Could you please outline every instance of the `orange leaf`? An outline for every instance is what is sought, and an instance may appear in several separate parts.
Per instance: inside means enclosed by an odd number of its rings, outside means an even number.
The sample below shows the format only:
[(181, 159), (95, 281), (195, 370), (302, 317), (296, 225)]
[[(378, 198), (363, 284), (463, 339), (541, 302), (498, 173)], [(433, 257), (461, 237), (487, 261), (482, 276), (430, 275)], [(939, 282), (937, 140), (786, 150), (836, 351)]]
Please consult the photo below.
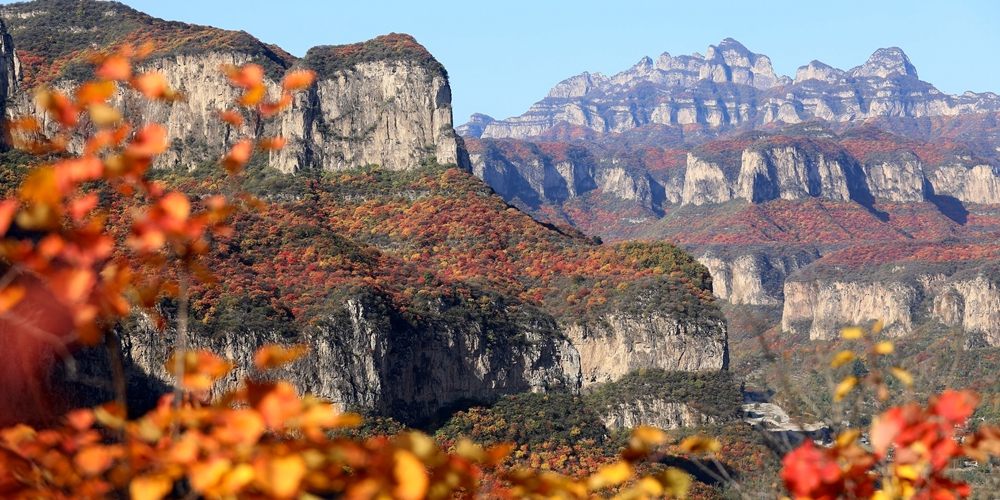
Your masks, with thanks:
[(268, 427), (272, 429), (281, 429), (289, 418), (301, 412), (302, 402), (298, 397), (293, 386), (283, 381), (272, 386), (254, 405), (264, 419)]
[(131, 81), (131, 86), (150, 99), (162, 99), (171, 97), (172, 93), (166, 78), (163, 73), (156, 71), (141, 74)]
[(249, 160), (253, 151), (253, 142), (249, 139), (244, 139), (233, 145), (228, 155), (221, 161), (228, 172), (234, 173), (242, 168)]
[(966, 390), (960, 391), (950, 390), (946, 390), (938, 397), (936, 402), (933, 406), (933, 411), (951, 423), (956, 424), (964, 423), (971, 416), (979, 402), (979, 397), (976, 393)]
[(256, 353), (254, 359), (255, 366), (260, 370), (270, 370), (282, 366), (303, 356), (309, 351), (309, 347), (303, 344), (287, 347), (276, 344), (272, 344), (260, 348)]
[(230, 66), (224, 66), (223, 70), (227, 75), (232, 85), (246, 89), (262, 86), (264, 73), (263, 68), (256, 64), (251, 63), (240, 67)]
[(104, 165), (102, 161), (95, 157), (84, 157), (80, 158), (69, 159), (60, 161), (54, 166), (56, 187), (60, 194), (68, 194), (77, 188), (75, 187), (82, 182), (90, 181), (99, 179), (103, 176), (104, 170)]
[(220, 111), (218, 115), (220, 119), (224, 122), (229, 124), (235, 127), (240, 127), (244, 124), (244, 120), (243, 116), (239, 113), (230, 109), (225, 111)]
[(881, 457), (885, 456), (891, 444), (903, 429), (907, 423), (902, 408), (895, 407), (890, 409), (875, 419), (871, 426), (869, 439), (876, 456)]
[(105, 60), (96, 70), (95, 73), (99, 78), (107, 80), (113, 80), (124, 81), (129, 79), (132, 74), (131, 62), (125, 57), (118, 55), (113, 55)]
[(199, 462), (191, 465), (189, 469), (190, 471), (189, 478), (192, 490), (202, 492), (218, 484), (226, 473), (232, 469), (232, 463), (229, 459), (221, 458), (216, 458), (208, 462)]
[(11, 224), (19, 206), (18, 201), (13, 199), (6, 199), (0, 203), (0, 236), (5, 235)]
[(36, 98), (39, 106), (52, 114), (59, 123), (65, 127), (74, 127), (78, 122), (79, 110), (71, 100), (61, 93), (44, 88), (37, 92)]
[(156, 124), (149, 124), (139, 131), (135, 138), (127, 147), (126, 153), (134, 157), (151, 157), (166, 151), (168, 145), (166, 139), (167, 131), (162, 125)]
[(188, 219), (191, 209), (191, 205), (186, 195), (179, 192), (171, 192), (166, 195), (160, 200), (159, 205), (167, 216), (178, 221), (184, 221)]
[(156, 474), (158, 475), (143, 475), (134, 477), (129, 486), (129, 492), (132, 500), (160, 500), (172, 491), (173, 487), (173, 482), (168, 476)]
[(214, 437), (224, 444), (255, 444), (265, 432), (265, 422), (257, 411), (250, 409), (239, 409), (220, 412), (216, 414), (216, 426), (213, 433)]
[(76, 94), (77, 101), (79, 105), (103, 104), (115, 93), (115, 84), (111, 81), (90, 81), (83, 84), (77, 89)]
[(90, 193), (71, 202), (69, 206), (69, 212), (72, 218), (76, 221), (80, 221), (92, 210), (97, 206), (99, 199), (96, 193)]
[(284, 457), (276, 457), (272, 458), (269, 464), (267, 481), (272, 495), (277, 498), (290, 498), (296, 495), (302, 480), (306, 473), (307, 469), (305, 462), (300, 455), (291, 455)]
[(74, 464), (79, 471), (88, 476), (95, 476), (101, 474), (111, 467), (114, 458), (110, 448), (102, 445), (93, 445), (83, 448), (74, 458)]
[(413, 453), (405, 450), (396, 450), (394, 454), (394, 460), (393, 475), (397, 482), (395, 493), (396, 498), (403, 500), (421, 500), (426, 496), (429, 485), (429, 480), (425, 466)]
[(267, 139), (263, 139), (259, 141), (258, 145), (261, 149), (266, 151), (279, 150), (283, 149), (287, 143), (286, 139), (280, 136), (278, 136), (271, 138)]
[(302, 90), (313, 84), (316, 79), (316, 75), (315, 71), (307, 69), (297, 69), (286, 74), (282, 81), (282, 88), (287, 91), (293, 91)]
[(0, 290), (0, 314), (8, 312), (21, 301), (26, 294), (26, 288), (21, 285), (11, 284)]
[(96, 275), (91, 269), (83, 268), (75, 268), (61, 272), (52, 278), (51, 285), (54, 291), (68, 304), (73, 304), (81, 302), (90, 292), (96, 283)]
[(245, 93), (237, 100), (238, 104), (245, 107), (250, 107), (258, 105), (264, 98), (266, 93), (266, 88), (262, 85), (258, 85), (247, 89)]
[(265, 104), (261, 107), (261, 113), (263, 117), (268, 118), (276, 115), (291, 105), (293, 100), (291, 95), (287, 93), (283, 93), (279, 101)]
[(74, 429), (78, 431), (84, 431), (90, 429), (93, 425), (95, 421), (95, 417), (93, 411), (89, 409), (78, 409), (70, 412), (66, 415), (67, 423)]
[(7, 125), (11, 131), (32, 133), (41, 131), (41, 125), (37, 118), (29, 116), (20, 116), (7, 122)]

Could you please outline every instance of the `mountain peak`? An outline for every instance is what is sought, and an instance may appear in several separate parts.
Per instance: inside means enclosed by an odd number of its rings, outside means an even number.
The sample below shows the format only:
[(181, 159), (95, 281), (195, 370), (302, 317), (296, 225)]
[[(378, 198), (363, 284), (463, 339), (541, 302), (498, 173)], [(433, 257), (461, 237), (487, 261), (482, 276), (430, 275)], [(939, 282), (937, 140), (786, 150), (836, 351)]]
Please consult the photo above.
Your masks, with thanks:
[(845, 76), (845, 72), (839, 69), (830, 66), (818, 60), (813, 60), (807, 65), (798, 68), (794, 81), (797, 84), (807, 80), (813, 79), (823, 81), (830, 83), (835, 83)]
[(727, 37), (720, 42), (718, 46), (719, 50), (736, 50), (742, 52), (750, 52), (744, 45), (735, 39), (730, 37)]
[(874, 52), (865, 64), (854, 68), (848, 72), (851, 77), (873, 77), (886, 78), (897, 75), (918, 77), (917, 70), (900, 47), (890, 47), (888, 48), (881, 48)]

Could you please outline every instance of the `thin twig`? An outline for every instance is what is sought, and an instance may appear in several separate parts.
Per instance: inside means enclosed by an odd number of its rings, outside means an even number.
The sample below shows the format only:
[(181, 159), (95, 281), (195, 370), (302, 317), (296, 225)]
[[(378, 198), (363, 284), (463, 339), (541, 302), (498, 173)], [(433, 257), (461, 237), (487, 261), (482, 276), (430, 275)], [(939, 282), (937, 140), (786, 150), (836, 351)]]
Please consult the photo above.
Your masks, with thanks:
[(174, 354), (175, 356), (174, 370), (177, 377), (174, 388), (174, 399), (173, 403), (175, 410), (180, 408), (183, 392), (183, 378), (185, 365), (184, 359), (187, 348), (188, 304), (188, 288), (187, 277), (183, 270), (179, 274), (179, 287), (178, 298), (179, 306), (177, 322), (177, 331)]

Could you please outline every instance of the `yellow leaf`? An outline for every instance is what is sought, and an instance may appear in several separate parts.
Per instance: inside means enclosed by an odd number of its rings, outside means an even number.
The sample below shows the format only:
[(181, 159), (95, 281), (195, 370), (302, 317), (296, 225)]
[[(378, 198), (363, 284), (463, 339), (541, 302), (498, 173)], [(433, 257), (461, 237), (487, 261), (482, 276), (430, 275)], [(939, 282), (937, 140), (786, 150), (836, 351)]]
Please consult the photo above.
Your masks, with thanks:
[(469, 461), (476, 462), (482, 462), (487, 457), (482, 447), (476, 444), (467, 438), (462, 438), (456, 445), (455, 451), (457, 455)]
[(891, 373), (905, 385), (908, 387), (912, 387), (914, 382), (912, 375), (907, 371), (897, 366), (891, 367)]
[(858, 381), (857, 377), (849, 376), (841, 381), (835, 389), (834, 397), (834, 401), (838, 402), (844, 399), (853, 389), (857, 385)]
[(673, 467), (669, 467), (662, 472), (658, 478), (664, 486), (664, 496), (670, 498), (670, 497), (682, 499), (686, 497), (692, 483), (691, 476), (679, 469)]
[(395, 461), (393, 472), (397, 485), (395, 492), (396, 497), (402, 500), (420, 500), (424, 498), (427, 492), (429, 484), (429, 479), (424, 464), (411, 452), (404, 450), (397, 450), (394, 454)]
[(850, 327), (844, 328), (841, 332), (841, 338), (851, 340), (854, 339), (858, 339), (864, 336), (864, 331), (857, 327)]
[(850, 445), (855, 442), (860, 435), (861, 435), (861, 431), (857, 429), (852, 429), (846, 431), (842, 433), (837, 437), (836, 442), (837, 446), (842, 448)]
[(894, 346), (892, 342), (887, 341), (883, 341), (875, 344), (874, 352), (878, 354), (883, 355), (891, 354), (894, 350)]
[(896, 476), (905, 479), (913, 481), (919, 477), (919, 474), (916, 469), (913, 465), (906, 464), (904, 465), (897, 465), (894, 467)]
[(712, 438), (701, 436), (691, 436), (681, 441), (679, 446), (683, 451), (693, 453), (710, 452), (715, 453), (722, 449), (719, 442)]
[(855, 353), (848, 351), (841, 351), (836, 354), (834, 358), (830, 364), (832, 368), (838, 368), (849, 362), (854, 360), (856, 357)]
[(599, 471), (590, 477), (588, 481), (588, 487), (592, 490), (597, 490), (612, 486), (618, 485), (630, 478), (633, 472), (632, 466), (626, 462), (617, 462), (617, 463), (602, 467)]
[(646, 426), (640, 426), (633, 430), (632, 436), (642, 442), (646, 446), (655, 446), (664, 444), (667, 440), (667, 436), (665, 432), (659, 429)]
[(87, 110), (93, 123), (99, 127), (109, 127), (119, 123), (122, 119), (121, 113), (116, 109), (105, 104), (92, 104)]
[(881, 318), (873, 325), (872, 329), (873, 333), (877, 334), (880, 333), (884, 326), (884, 322)]
[(173, 487), (173, 482), (169, 477), (161, 475), (144, 475), (133, 478), (129, 486), (129, 490), (132, 500), (160, 500), (172, 491)]
[(255, 478), (255, 471), (252, 466), (245, 464), (239, 464), (224, 476), (221, 482), (220, 488), (224, 494), (235, 494), (241, 490)]

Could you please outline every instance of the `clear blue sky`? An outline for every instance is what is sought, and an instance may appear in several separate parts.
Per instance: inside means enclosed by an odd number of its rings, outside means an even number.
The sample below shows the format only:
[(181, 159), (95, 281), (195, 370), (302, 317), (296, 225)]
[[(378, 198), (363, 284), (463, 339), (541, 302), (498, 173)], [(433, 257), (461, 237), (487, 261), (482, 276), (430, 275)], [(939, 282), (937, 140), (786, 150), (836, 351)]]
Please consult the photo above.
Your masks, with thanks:
[(265, 42), (274, 43), (301, 57), (310, 46), (359, 42), (387, 32), (409, 32), (445, 65), (451, 77), (456, 124), (463, 123), (472, 112), (483, 112), (498, 119), (521, 114), (560, 80), (584, 71), (614, 73), (625, 69), (646, 55), (704, 53), (707, 46), (732, 36), (753, 51), (770, 56), (777, 73), (793, 76), (796, 68), (816, 59), (844, 70), (864, 62), (878, 47), (899, 46), (908, 54), (922, 78), (948, 93), (1000, 91), (1000, 0), (902, 1), (857, 0), (603, 1), (477, 1), (283, 0), (123, 0), (127, 4), (160, 18), (248, 31)]

